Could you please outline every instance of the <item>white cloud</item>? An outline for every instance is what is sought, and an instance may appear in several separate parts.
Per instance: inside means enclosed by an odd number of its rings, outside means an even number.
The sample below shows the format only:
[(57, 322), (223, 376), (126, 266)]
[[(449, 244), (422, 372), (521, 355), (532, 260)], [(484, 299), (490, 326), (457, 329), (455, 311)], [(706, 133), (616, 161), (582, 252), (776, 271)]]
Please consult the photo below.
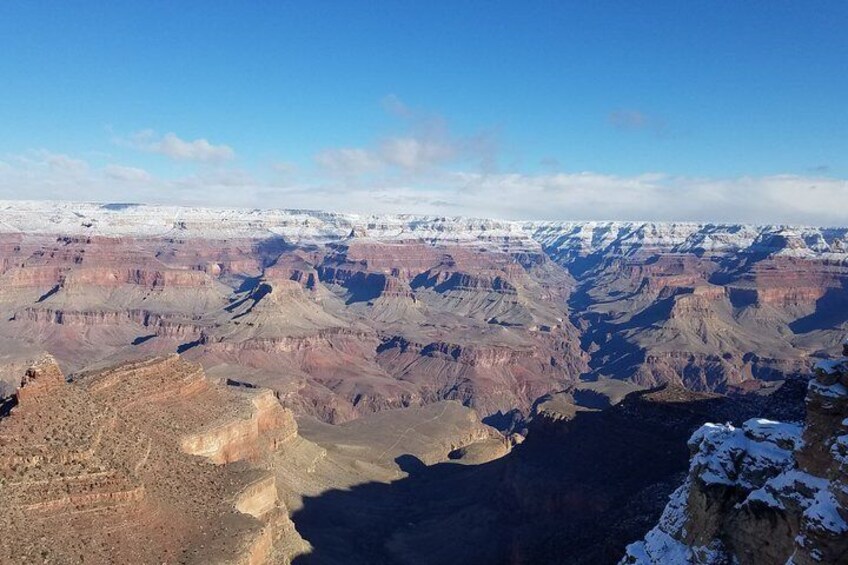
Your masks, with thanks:
[(455, 157), (457, 153), (457, 147), (450, 143), (431, 139), (410, 137), (393, 137), (383, 141), (379, 149), (379, 155), (382, 161), (389, 165), (396, 166), (409, 171), (417, 171), (426, 169), (448, 161)]
[[(808, 224), (837, 226), (846, 224), (844, 209), (848, 209), (848, 181), (824, 176), (781, 175), (728, 178), (698, 178), (651, 173), (626, 177), (592, 172), (536, 174), (486, 174), (475, 171), (432, 171), (424, 177), (401, 178), (376, 174), (368, 183), (348, 184), (338, 177), (304, 184), (273, 182), (239, 169), (215, 168), (172, 180), (155, 178), (142, 169), (116, 164), (97, 170), (79, 164), (74, 157), (46, 152), (31, 152), (18, 156), (3, 156), (0, 167), (0, 198), (55, 198), (108, 201), (117, 199), (142, 202), (255, 207), (311, 208), (368, 213), (426, 213), (514, 219), (548, 219), (579, 220), (604, 219)], [(375, 166), (373, 155), (353, 150), (328, 154), (326, 158), (341, 170)]]
[(21, 154), (7, 155), (4, 168), (6, 173), (46, 174), (64, 175), (68, 177), (79, 177), (85, 175), (89, 170), (89, 165), (85, 160), (72, 157), (66, 154), (56, 153), (43, 149), (31, 150)]
[(355, 176), (370, 172), (380, 168), (382, 164), (378, 156), (365, 149), (359, 148), (339, 148), (337, 149), (331, 149), (320, 152), (315, 158), (317, 164), (324, 170), (333, 174), (344, 176)]
[(395, 94), (388, 94), (382, 98), (381, 103), (382, 108), (388, 113), (397, 117), (406, 118), (410, 118), (414, 116), (414, 111)]
[(451, 164), (473, 165), (483, 170), (492, 171), (496, 160), (497, 144), (494, 135), (488, 131), (471, 136), (457, 136), (451, 132), (445, 120), (440, 115), (418, 111), (408, 106), (394, 94), (382, 98), (381, 104), (385, 111), (400, 121), (402, 132), (384, 137), (365, 147), (347, 148), (333, 148), (320, 152), (316, 157), (316, 161), (323, 170), (340, 174), (350, 180), (354, 177), (382, 169), (408, 176), (420, 176), (433, 173), (436, 168)]
[(109, 165), (103, 168), (104, 175), (115, 180), (133, 182), (147, 182), (152, 179), (151, 175), (143, 169), (134, 167), (118, 165)]
[(153, 130), (144, 130), (134, 134), (127, 140), (117, 140), (122, 144), (144, 151), (163, 155), (174, 160), (183, 161), (218, 162), (229, 160), (235, 157), (235, 152), (229, 145), (215, 145), (203, 138), (192, 140), (185, 140), (170, 132), (159, 138)]
[(683, 177), (652, 173), (632, 176), (618, 176), (586, 172), (543, 175), (524, 175), (520, 174), (486, 175), (471, 173), (455, 174), (456, 191), (446, 190), (446, 194), (454, 193), (456, 206), (464, 210), (482, 210), (483, 214), (510, 218), (663, 220), (725, 221), (762, 223), (845, 224), (844, 211), (848, 205), (848, 181), (833, 178), (786, 175), (724, 179)]
[(271, 163), (271, 169), (279, 174), (286, 175), (290, 175), (298, 171), (298, 167), (293, 163), (281, 161)]
[(73, 175), (80, 175), (85, 174), (88, 170), (88, 163), (80, 159), (74, 159), (66, 155), (50, 153), (45, 156), (44, 160), (51, 169), (58, 173)]
[[(112, 164), (93, 170), (85, 160), (65, 154), (40, 150), (0, 157), (0, 198), (63, 198), (83, 200), (129, 200), (146, 202), (257, 207), (309, 208), (370, 213), (398, 212), (444, 214), (513, 219), (589, 220), (594, 219), (661, 220), (845, 225), (848, 206), (848, 181), (828, 176), (826, 167), (808, 170), (806, 175), (789, 174), (753, 177), (709, 178), (652, 173), (624, 176), (592, 172), (566, 172), (567, 163), (545, 158), (537, 174), (498, 172), (498, 139), (488, 131), (469, 136), (454, 134), (441, 117), (414, 109), (392, 94), (381, 101), (384, 109), (396, 119), (399, 130), (360, 147), (329, 148), (314, 156), (315, 167), (305, 171), (285, 162), (267, 163), (248, 172), (225, 162), (236, 155), (230, 146), (213, 144), (205, 139), (185, 140), (170, 132), (161, 136), (149, 129), (115, 142), (143, 151), (165, 155), (174, 160), (207, 162), (192, 175), (158, 179), (143, 169), (123, 164)], [(609, 115), (610, 124), (617, 128), (661, 132), (663, 121), (637, 110), (619, 110)], [(109, 163), (112, 158), (91, 159)]]
[(23, 158), (29, 160), (30, 164), (36, 166), (44, 166), (57, 173), (72, 175), (81, 175), (86, 173), (89, 169), (88, 163), (84, 160), (70, 157), (70, 155), (53, 153), (45, 150), (30, 152), (30, 156)]
[(173, 181), (176, 184), (183, 186), (194, 188), (212, 187), (216, 189), (236, 189), (244, 187), (258, 186), (262, 184), (247, 171), (240, 169), (231, 169), (221, 168), (219, 169), (207, 170)]

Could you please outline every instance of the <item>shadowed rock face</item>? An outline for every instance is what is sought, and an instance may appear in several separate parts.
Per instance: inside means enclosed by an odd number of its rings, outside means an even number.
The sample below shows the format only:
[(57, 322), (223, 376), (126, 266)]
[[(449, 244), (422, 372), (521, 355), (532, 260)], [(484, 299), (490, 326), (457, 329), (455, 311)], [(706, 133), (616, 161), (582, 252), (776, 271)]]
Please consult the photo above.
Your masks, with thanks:
[(648, 533), (644, 540), (630, 545), (623, 563), (657, 564), (671, 561), (701, 563), (784, 564), (844, 563), (848, 557), (848, 428), (848, 362), (844, 358), (819, 364), (806, 396), (807, 415), (804, 423), (783, 423), (760, 418), (747, 421), (741, 426), (707, 424), (696, 432), (689, 441), (692, 459), (688, 476), (671, 497), (657, 526)]
[(743, 392), (770, 386), (768, 382), (804, 374), (810, 356), (834, 351), (846, 323), (848, 260), (845, 230), (696, 224), (582, 223), (523, 223), (428, 217), (360, 217), (297, 211), (225, 211), (137, 206), (115, 207), (80, 204), (5, 203), (0, 248), (0, 353), (46, 349), (69, 371), (175, 350), (202, 364), (214, 378), (231, 378), (272, 388), (287, 407), (332, 422), (343, 422), (377, 411), (454, 399), (507, 426), (523, 421), (539, 398), (567, 389), (581, 377), (625, 379), (644, 387), (670, 383), (700, 391)]
[(731, 398), (669, 386), (655, 391), (631, 393), (623, 402), (602, 411), (579, 410), (566, 417), (551, 417), (550, 411), (541, 412), (531, 423), (526, 440), (501, 457), (487, 462), (463, 461), (461, 455), (472, 450), (458, 450), (456, 463), (435, 463), (407, 455), (396, 456), (398, 465), (408, 476), (386, 483), (373, 481), (347, 488), (337, 488), (304, 498), (303, 505), (291, 514), (299, 533), (312, 544), (312, 551), (293, 560), (298, 564), (419, 564), (494, 564), (615, 563), (623, 556), (625, 545), (644, 534), (658, 518), (664, 504), (687, 468), (687, 437), (709, 419), (738, 422), (755, 415), (799, 417), (803, 412), (803, 383), (791, 381), (770, 397), (754, 396)]
[(844, 262), (774, 255), (754, 258), (752, 253), (743, 252), (735, 258), (723, 256), (660, 255), (647, 259), (638, 255), (598, 264), (582, 277), (583, 285), (572, 297), (572, 307), (585, 320), (576, 324), (585, 329), (583, 346), (593, 353), (590, 364), (597, 374), (629, 379), (647, 386), (670, 381), (697, 390), (735, 391), (755, 389), (764, 382), (807, 372), (807, 355), (836, 351), (846, 320), (839, 317), (846, 297), (846, 266)]

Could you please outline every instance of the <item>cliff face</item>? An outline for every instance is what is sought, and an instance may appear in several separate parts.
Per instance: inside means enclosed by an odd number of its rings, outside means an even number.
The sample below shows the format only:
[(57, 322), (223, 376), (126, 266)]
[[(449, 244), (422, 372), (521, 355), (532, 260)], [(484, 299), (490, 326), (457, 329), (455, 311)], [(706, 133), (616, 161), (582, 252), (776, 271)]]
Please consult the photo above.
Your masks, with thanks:
[[(162, 563), (256, 565), (310, 561), (314, 543), (326, 541), (319, 533), (350, 519), (343, 542), (357, 546), (363, 525), (369, 536), (379, 535), (365, 520), (407, 524), (392, 514), (409, 512), (410, 497), (398, 492), (387, 509), (385, 499), (320, 512), (296, 530), (291, 517), (304, 509), (306, 500), (389, 483), (451, 459), (472, 467), (508, 454), (511, 445), (494, 429), (483, 424), (476, 412), (452, 400), (399, 410), (386, 410), (337, 426), (306, 418), (302, 435), (291, 411), (282, 407), (273, 391), (240, 384), (222, 385), (210, 380), (201, 366), (174, 354), (79, 372), (67, 382), (54, 358), (45, 355), (17, 374), (15, 398), (0, 420), (0, 563)], [(342, 546), (342, 562), (349, 563), (354, 549)]]
[(1, 562), (118, 563), (284, 563), (307, 548), (293, 527), (277, 489), (277, 478), (269, 463), (298, 438), (292, 414), (281, 407), (271, 392), (218, 386), (207, 380), (201, 367), (175, 355), (120, 365), (75, 376), (68, 384), (53, 358), (43, 357), (25, 372), (16, 395), (17, 404), (0, 421), (0, 523), (4, 533), (0, 548)]
[[(201, 363), (214, 374), (227, 375), (232, 367), (241, 367), (239, 379), (272, 388), (290, 407), (338, 424), (376, 411), (452, 399), (462, 400), (487, 415), (517, 409), (527, 414), (536, 396), (556, 390), (588, 368), (562, 297), (568, 293), (569, 276), (539, 253), (532, 254), (516, 242), (497, 249), (489, 236), (479, 241), (486, 253), (471, 248), (477, 237), (454, 227), (450, 233), (466, 242), (376, 241), (350, 238), (313, 247), (291, 245), (274, 236), (229, 240), (216, 239), (214, 229), (202, 237), (177, 238), (130, 234), (119, 237), (33, 234), (0, 234), (0, 337), (13, 337), (48, 350), (69, 370), (79, 370), (103, 360), (132, 359), (177, 351)], [(393, 347), (400, 343), (417, 344), (401, 352)], [(440, 382), (430, 382), (433, 371), (441, 372)], [(445, 355), (430, 356), (439, 349), (451, 350)]]
[(244, 459), (259, 457), (264, 451), (275, 450), (297, 435), (297, 426), (291, 411), (282, 409), (272, 391), (264, 390), (255, 394), (251, 399), (254, 409), (253, 413), (247, 418), (228, 421), (181, 438), (181, 446), (184, 451), (191, 454), (206, 457), (216, 463), (227, 463)]
[[(818, 363), (815, 379), (810, 381), (806, 399), (807, 415), (804, 424), (782, 423), (761, 419), (748, 420), (739, 428), (729, 425), (706, 424), (693, 434), (689, 442), (692, 457), (688, 476), (683, 485), (674, 492), (657, 526), (642, 541), (629, 545), (623, 563), (697, 563), (784, 564), (844, 563), (848, 558), (848, 358)], [(847, 342), (844, 353), (848, 357)]]
[(175, 351), (203, 365), (212, 376), (227, 377), (238, 367), (238, 379), (273, 389), (289, 408), (339, 424), (377, 411), (457, 399), (488, 417), (527, 418), (537, 398), (566, 389), (582, 375), (627, 380), (642, 386), (681, 385), (696, 391), (743, 392), (771, 386), (771, 381), (804, 374), (810, 356), (833, 351), (848, 323), (848, 230), (767, 226), (621, 222), (514, 222), (461, 218), (401, 216), (361, 216), (304, 211), (219, 210), (133, 205), (0, 202), (0, 338), (50, 352), (66, 371)]

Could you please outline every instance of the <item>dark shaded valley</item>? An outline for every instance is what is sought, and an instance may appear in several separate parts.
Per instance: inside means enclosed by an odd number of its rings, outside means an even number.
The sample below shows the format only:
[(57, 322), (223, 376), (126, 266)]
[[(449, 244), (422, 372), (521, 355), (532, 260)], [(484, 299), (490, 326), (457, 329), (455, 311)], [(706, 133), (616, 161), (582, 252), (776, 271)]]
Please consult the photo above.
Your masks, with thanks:
[(706, 421), (741, 422), (753, 416), (795, 420), (803, 419), (804, 383), (792, 381), (772, 397), (727, 398), (690, 392), (672, 386), (645, 393), (634, 393), (621, 403), (605, 411), (580, 411), (570, 420), (557, 420), (557, 415), (543, 415), (533, 422), (526, 440), (502, 457), (483, 464), (462, 464), (462, 460), (428, 466), (412, 455), (399, 456), (396, 464), (409, 476), (388, 484), (369, 483), (346, 490), (333, 490), (305, 500), (303, 509), (292, 516), (299, 532), (314, 545), (314, 552), (295, 559), (294, 563), (585, 563), (616, 563), (622, 557), (624, 546), (655, 523), (671, 492), (678, 486), (688, 466), (689, 453), (685, 443), (693, 431)]

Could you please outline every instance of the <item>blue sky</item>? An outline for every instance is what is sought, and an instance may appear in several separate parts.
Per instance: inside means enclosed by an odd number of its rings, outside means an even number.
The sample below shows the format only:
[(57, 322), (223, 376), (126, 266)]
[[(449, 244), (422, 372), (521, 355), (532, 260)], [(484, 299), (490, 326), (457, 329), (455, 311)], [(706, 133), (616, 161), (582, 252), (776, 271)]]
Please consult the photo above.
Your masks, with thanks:
[(400, 211), (509, 217), (733, 220), (814, 223), (838, 223), (834, 202), (848, 205), (848, 3), (842, 2), (297, 2), (20, 2), (0, 2), (0, 196), (7, 198), (78, 198), (265, 207), (315, 207), (362, 211)]

